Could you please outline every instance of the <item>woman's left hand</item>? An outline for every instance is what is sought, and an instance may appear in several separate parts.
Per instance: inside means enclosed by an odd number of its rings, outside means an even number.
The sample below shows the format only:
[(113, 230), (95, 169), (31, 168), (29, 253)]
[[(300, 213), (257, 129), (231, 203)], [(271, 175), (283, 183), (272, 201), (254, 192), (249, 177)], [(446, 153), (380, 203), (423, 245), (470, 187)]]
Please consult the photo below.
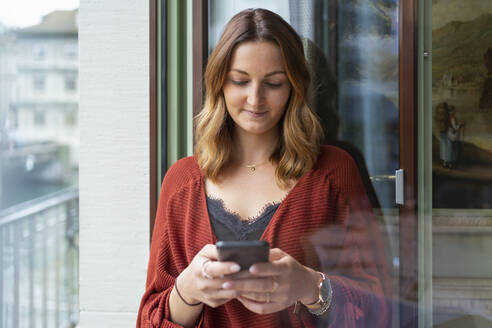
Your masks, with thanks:
[(318, 298), (318, 288), (319, 274), (315, 271), (301, 264), (291, 256), (279, 249), (275, 248), (270, 250), (270, 262), (264, 263), (257, 263), (250, 268), (251, 278), (247, 278), (228, 281), (223, 284), (223, 288), (228, 289), (236, 290), (238, 294), (237, 299), (247, 308), (253, 312), (260, 314), (266, 314), (280, 311), (292, 305), (298, 300), (305, 304), (310, 304), (316, 302)]

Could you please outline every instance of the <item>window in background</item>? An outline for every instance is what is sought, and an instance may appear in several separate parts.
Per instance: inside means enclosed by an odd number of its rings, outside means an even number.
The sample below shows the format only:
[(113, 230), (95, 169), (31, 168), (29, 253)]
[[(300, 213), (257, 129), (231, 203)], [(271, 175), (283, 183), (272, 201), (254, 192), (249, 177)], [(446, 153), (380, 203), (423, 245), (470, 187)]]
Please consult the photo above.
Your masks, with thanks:
[(40, 92), (44, 91), (45, 87), (45, 77), (41, 75), (34, 75), (33, 78), (33, 89), (36, 91)]
[(45, 59), (45, 49), (44, 45), (38, 44), (37, 44), (33, 46), (33, 58), (40, 61)]
[(34, 124), (37, 126), (41, 126), (45, 125), (45, 113), (44, 113), (40, 111), (35, 111), (34, 118)]
[(72, 60), (77, 59), (78, 55), (78, 48), (77, 44), (66, 44), (68, 45), (64, 45), (63, 49), (64, 53), (64, 57), (68, 60)]
[(65, 116), (65, 125), (68, 126), (76, 126), (77, 124), (77, 113), (73, 112), (67, 112)]
[(70, 92), (74, 92), (76, 89), (76, 76), (72, 75), (67, 75), (64, 77), (65, 91)]
[(0, 3), (0, 328), (32, 327), (42, 325), (46, 327), (74, 327), (78, 321), (78, 172), (79, 137), (77, 124), (78, 98), (77, 82), (78, 70), (78, 30), (76, 21), (78, 1), (66, 0), (63, 8), (51, 7), (47, 1), (30, 9), (39, 11), (38, 21), (31, 21), (21, 5)]

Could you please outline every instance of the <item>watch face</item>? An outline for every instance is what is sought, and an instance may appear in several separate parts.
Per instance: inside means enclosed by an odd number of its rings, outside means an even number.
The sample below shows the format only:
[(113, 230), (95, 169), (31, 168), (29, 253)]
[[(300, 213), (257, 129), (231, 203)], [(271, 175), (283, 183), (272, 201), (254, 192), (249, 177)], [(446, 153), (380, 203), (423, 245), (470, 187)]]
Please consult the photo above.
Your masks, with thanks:
[(324, 279), (326, 280), (323, 280), (320, 290), (320, 297), (322, 300), (322, 302), (326, 302), (329, 297), (329, 291), (330, 287), (328, 286), (329, 284), (328, 280)]

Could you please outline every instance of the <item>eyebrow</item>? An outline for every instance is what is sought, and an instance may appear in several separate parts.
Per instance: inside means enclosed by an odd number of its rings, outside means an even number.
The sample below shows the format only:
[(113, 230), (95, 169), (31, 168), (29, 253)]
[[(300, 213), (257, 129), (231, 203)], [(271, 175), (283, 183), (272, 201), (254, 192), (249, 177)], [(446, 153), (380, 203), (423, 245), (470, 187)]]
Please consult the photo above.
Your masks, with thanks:
[[(283, 71), (274, 71), (272, 72), (271, 72), (265, 75), (265, 77), (271, 76), (277, 74), (285, 74), (285, 72)], [(231, 69), (231, 71), (235, 71), (242, 74), (247, 75), (249, 76), (250, 75), (246, 72), (238, 69)]]

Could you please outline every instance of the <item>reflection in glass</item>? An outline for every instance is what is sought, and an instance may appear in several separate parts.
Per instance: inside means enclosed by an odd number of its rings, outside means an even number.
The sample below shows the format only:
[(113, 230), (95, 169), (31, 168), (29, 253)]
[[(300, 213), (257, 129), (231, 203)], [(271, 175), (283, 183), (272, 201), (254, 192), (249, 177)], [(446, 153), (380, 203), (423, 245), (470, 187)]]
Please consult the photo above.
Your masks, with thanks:
[[(306, 54), (311, 63), (318, 104), (324, 108), (315, 108), (325, 124), (326, 141), (341, 140), (348, 142), (361, 152), (379, 200), (384, 208), (394, 207), (394, 172), (399, 166), (398, 66), (398, 1), (287, 1), (272, 1), (267, 3), (251, 0), (249, 1), (210, 1), (209, 38), (209, 51), (214, 47), (226, 21), (239, 11), (253, 7), (262, 7), (278, 13), (297, 30), (299, 34), (305, 38)], [(320, 94), (319, 87), (324, 88), (324, 94)], [(334, 122), (340, 119), (338, 126)]]
[[(370, 201), (385, 237), (388, 261), (392, 265), (390, 270), (393, 280), (393, 292), (398, 293), (399, 258), (398, 233), (398, 209), (395, 203), (394, 171), (399, 168), (399, 120), (398, 1), (379, 0), (375, 1), (296, 0), (288, 1), (209, 1), (209, 52), (214, 48), (225, 23), (236, 13), (244, 9), (259, 7), (271, 10), (279, 14), (296, 29), (303, 39), (306, 57), (311, 69), (312, 82), (310, 93), (312, 109), (316, 111), (322, 122), (326, 136), (325, 143), (336, 145), (349, 153), (356, 163)], [(398, 305), (393, 309), (393, 322), (398, 323)]]
[(433, 322), (440, 327), (492, 327), (492, 105), (492, 9), (492, 3), (488, 1), (471, 0), (463, 1), (448, 1), (438, 0), (432, 2), (432, 51), (432, 246), (432, 276)]

